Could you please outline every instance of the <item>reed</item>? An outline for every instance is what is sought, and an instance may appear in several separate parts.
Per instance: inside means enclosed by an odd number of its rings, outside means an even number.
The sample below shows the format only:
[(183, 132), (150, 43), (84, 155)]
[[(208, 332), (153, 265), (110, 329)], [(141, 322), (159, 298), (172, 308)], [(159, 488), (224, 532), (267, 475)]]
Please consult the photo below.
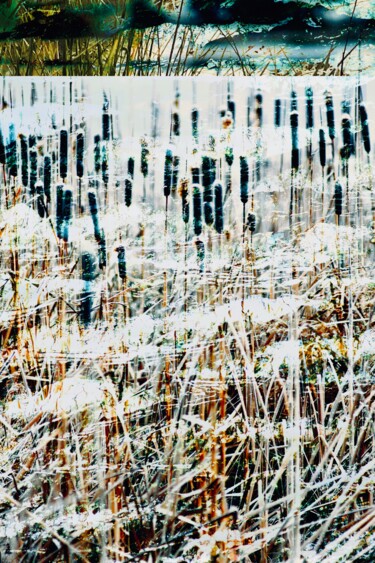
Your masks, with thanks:
[[(178, 82), (170, 105), (157, 83), (140, 113), (119, 119), (114, 108), (128, 107), (129, 91), (119, 101), (110, 82), (97, 104), (81, 90), (86, 81), (69, 81), (55, 94), (46, 81), (34, 83), (32, 112), (30, 87), (25, 90), (21, 116), (17, 117), (19, 89), (12, 85), (12, 106), (4, 109), (2, 125), (5, 137), (0, 216), (1, 245), (0, 340), (2, 353), (0, 426), (3, 483), (0, 504), (0, 552), (7, 560), (90, 561), (257, 561), (372, 561), (373, 458), (374, 448), (372, 417), (373, 214), (371, 186), (373, 107), (354, 81), (332, 91), (332, 106), (344, 98), (338, 133), (339, 150), (336, 164), (327, 153), (330, 140), (326, 112), (326, 95), (316, 86), (313, 93), (297, 80), (291, 90), (268, 88), (251, 81), (240, 87), (228, 78), (209, 100), (199, 86), (193, 95)], [(61, 177), (61, 131), (67, 131), (67, 176)], [(11, 142), (17, 140), (17, 176), (12, 176)], [(192, 108), (199, 108), (199, 135), (194, 131)], [(151, 39), (144, 31), (139, 51), (149, 48)], [(172, 114), (179, 111), (180, 135), (173, 128)], [(103, 146), (107, 167), (107, 186), (103, 180)], [(352, 224), (345, 220), (348, 193)], [(167, 104), (160, 120), (155, 108)], [(298, 151), (298, 164), (288, 151)], [(82, 206), (77, 202), (82, 181)], [(48, 117), (42, 125), (36, 113)]]

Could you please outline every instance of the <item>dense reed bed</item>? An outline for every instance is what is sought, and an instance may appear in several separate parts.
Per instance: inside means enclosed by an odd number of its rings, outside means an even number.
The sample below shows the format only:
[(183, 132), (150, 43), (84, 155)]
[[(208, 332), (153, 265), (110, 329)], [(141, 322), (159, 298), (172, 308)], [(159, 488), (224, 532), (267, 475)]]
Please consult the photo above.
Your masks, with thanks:
[(1, 188), (0, 235), (1, 438), (0, 549), (2, 562), (80, 561), (209, 562), (213, 561), (308, 562), (374, 561), (374, 529), (374, 204), (373, 141), (375, 120), (373, 83), (313, 81), (184, 81), (142, 80), (103, 83), (88, 79), (60, 81), (7, 79), (3, 81), (0, 144)]
[(65, 76), (98, 75), (155, 75), (180, 76), (205, 74), (229, 76), (238, 75), (354, 75), (358, 72), (374, 70), (373, 48), (375, 41), (374, 0), (252, 0), (250, 8), (247, 0), (86, 0), (66, 0), (59, 2), (44, 2), (7, 0), (0, 7), (0, 69), (2, 75), (61, 75)]

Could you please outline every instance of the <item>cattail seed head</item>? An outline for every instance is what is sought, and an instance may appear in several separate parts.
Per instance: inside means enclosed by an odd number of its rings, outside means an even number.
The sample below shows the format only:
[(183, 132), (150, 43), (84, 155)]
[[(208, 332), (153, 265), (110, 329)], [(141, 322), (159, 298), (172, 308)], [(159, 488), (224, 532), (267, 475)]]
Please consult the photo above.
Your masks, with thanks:
[(6, 154), (4, 140), (2, 131), (0, 128), (0, 164), (4, 166), (5, 166), (6, 160)]
[(164, 167), (164, 195), (165, 197), (169, 197), (171, 192), (172, 181), (173, 167), (173, 154), (171, 149), (167, 149), (165, 156)]
[(172, 130), (173, 136), (180, 136), (180, 124), (181, 126), (180, 120), (180, 116), (178, 112), (176, 111), (172, 113)]
[(82, 178), (84, 174), (84, 134), (83, 130), (79, 130), (77, 133), (76, 140), (76, 173), (78, 178)]
[(43, 183), (41, 181), (37, 181), (35, 186), (36, 196), (37, 211), (39, 216), (42, 218), (46, 217), (45, 216), (45, 212), (44, 193)]
[(110, 116), (107, 110), (103, 108), (104, 110), (102, 114), (102, 135), (103, 141), (109, 141), (110, 139), (110, 132), (111, 128), (110, 123)]
[(141, 142), (141, 172), (145, 179), (148, 175), (149, 169), (149, 164), (148, 162), (150, 153), (147, 144), (147, 142), (143, 139)]
[(371, 151), (370, 133), (369, 129), (368, 116), (367, 111), (365, 106), (363, 103), (359, 104), (359, 114), (361, 125), (362, 138), (364, 146), (365, 151), (368, 155)]
[(193, 223), (194, 231), (195, 235), (199, 236), (202, 232), (202, 206), (201, 189), (199, 185), (196, 184), (192, 186), (193, 200)]
[(198, 238), (195, 242), (197, 249), (197, 257), (198, 265), (200, 273), (203, 273), (205, 268), (204, 266), (205, 260), (205, 246), (203, 242), (199, 239)]
[(129, 178), (132, 180), (134, 179), (134, 172), (135, 164), (133, 156), (128, 159), (127, 168), (127, 170)]
[(311, 87), (308, 87), (305, 92), (306, 98), (306, 129), (312, 130), (314, 127), (314, 114), (313, 95), (313, 91)]
[(338, 217), (342, 215), (343, 196), (343, 190), (341, 185), (338, 181), (335, 183), (334, 196), (335, 209), (335, 213)]
[(326, 92), (325, 96), (326, 112), (327, 123), (329, 136), (332, 141), (336, 136), (335, 125), (335, 121), (333, 101), (332, 95), (330, 92)]
[(123, 245), (116, 247), (118, 266), (118, 274), (120, 279), (125, 280), (127, 276), (126, 262), (125, 249)]
[(193, 186), (195, 184), (200, 184), (200, 171), (199, 167), (192, 167), (191, 172), (192, 182)]
[(179, 156), (175, 155), (173, 158), (172, 180), (172, 184), (171, 188), (174, 195), (177, 189), (179, 174), (179, 170), (180, 160)]
[(98, 249), (99, 263), (99, 267), (100, 269), (104, 269), (107, 265), (107, 260), (106, 243), (105, 234), (103, 229), (101, 229), (100, 233), (100, 237), (98, 241)]
[(247, 158), (243, 156), (240, 156), (240, 197), (241, 201), (244, 205), (248, 202), (249, 188), (249, 168)]
[(190, 207), (188, 199), (189, 195), (189, 184), (188, 179), (184, 178), (180, 180), (179, 191), (179, 195), (181, 196), (182, 202), (182, 218), (184, 223), (186, 224), (189, 222), (190, 208)]
[(129, 177), (125, 179), (125, 205), (129, 208), (132, 202), (132, 187), (133, 183), (131, 179)]
[(298, 101), (297, 92), (293, 90), (291, 91), (291, 95), (290, 108), (291, 112), (294, 112), (298, 110)]
[(102, 155), (101, 164), (102, 176), (102, 180), (105, 185), (108, 185), (109, 179), (109, 170), (108, 153), (108, 149), (105, 143), (102, 146)]
[(351, 126), (351, 120), (349, 114), (344, 114), (342, 117), (342, 138), (343, 144), (341, 153), (343, 158), (348, 159), (354, 151), (354, 144), (352, 131)]
[(72, 216), (72, 212), (73, 196), (71, 189), (66, 188), (63, 192), (63, 238), (64, 242), (68, 242), (69, 238), (69, 227), (71, 220)]
[(68, 165), (68, 131), (65, 129), (60, 129), (60, 139), (59, 162), (59, 173), (61, 178), (64, 179), (67, 177)]
[(56, 187), (56, 234), (59, 239), (63, 239), (63, 224), (64, 202), (64, 185), (59, 183)]
[(274, 124), (275, 128), (279, 128), (281, 125), (281, 99), (277, 99), (275, 100), (274, 111)]
[(292, 142), (291, 161), (291, 166), (293, 170), (298, 170), (299, 166), (299, 149), (298, 134), (298, 130), (299, 116), (298, 111), (292, 111), (290, 114), (291, 138)]
[(225, 152), (225, 160), (228, 166), (231, 167), (233, 164), (234, 159), (234, 155), (233, 148), (231, 147), (226, 147)]
[(20, 137), (20, 145), (21, 167), (21, 178), (23, 186), (26, 187), (28, 186), (29, 177), (28, 148), (28, 143), (27, 139), (25, 135), (21, 134)]
[(9, 140), (7, 148), (7, 160), (9, 175), (13, 177), (18, 177), (18, 160), (17, 143), (14, 124), (11, 124), (9, 130)]
[(48, 204), (51, 200), (51, 157), (50, 155), (46, 155), (44, 156), (43, 167), (43, 175), (44, 193)]
[(236, 115), (236, 107), (235, 102), (231, 99), (230, 95), (228, 95), (227, 102), (227, 107), (228, 111), (230, 111), (233, 121), (233, 125), (235, 123)]
[(101, 140), (100, 135), (95, 135), (94, 140), (94, 165), (95, 173), (98, 175), (101, 169)]
[(250, 233), (254, 233), (256, 229), (256, 215), (253, 213), (249, 213), (247, 217), (247, 226), (250, 232)]
[(88, 197), (90, 213), (92, 218), (94, 229), (94, 235), (97, 242), (99, 243), (101, 236), (101, 232), (99, 224), (99, 220), (98, 205), (96, 192), (92, 190), (88, 190)]
[(215, 229), (220, 235), (223, 231), (224, 227), (224, 221), (223, 198), (223, 190), (221, 182), (216, 182), (214, 186), (215, 206)]
[(323, 129), (319, 129), (319, 151), (320, 165), (321, 165), (323, 169), (326, 165), (326, 146), (325, 133)]
[(38, 173), (37, 171), (38, 167), (38, 158), (37, 151), (35, 147), (34, 147), (29, 151), (30, 172), (29, 185), (30, 193), (32, 197), (35, 195), (35, 185), (37, 181)]
[(195, 142), (196, 143), (200, 142), (199, 141), (199, 112), (197, 108), (193, 108), (191, 115), (192, 125), (192, 135)]
[(263, 97), (261, 93), (257, 93), (255, 97), (256, 104), (255, 105), (255, 114), (257, 122), (258, 127), (262, 127), (263, 123)]

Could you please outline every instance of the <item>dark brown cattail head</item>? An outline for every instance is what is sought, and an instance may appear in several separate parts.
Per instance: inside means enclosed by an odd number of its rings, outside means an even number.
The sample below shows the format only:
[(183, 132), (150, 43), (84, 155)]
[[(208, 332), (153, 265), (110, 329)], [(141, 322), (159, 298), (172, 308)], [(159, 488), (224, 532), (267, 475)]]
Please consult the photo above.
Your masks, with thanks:
[(365, 151), (368, 155), (371, 151), (371, 148), (370, 135), (368, 118), (367, 111), (365, 106), (362, 102), (360, 105), (359, 103), (359, 116), (360, 118), (362, 137)]
[(192, 186), (193, 200), (193, 221), (194, 231), (195, 235), (199, 236), (202, 232), (202, 204), (201, 189), (199, 185), (196, 184)]
[(249, 213), (247, 219), (247, 226), (250, 232), (251, 233), (253, 234), (255, 232), (256, 228), (256, 215), (253, 213)]
[(342, 214), (343, 196), (343, 190), (341, 185), (338, 180), (335, 184), (334, 197), (335, 209), (335, 213), (339, 218)]
[(65, 129), (60, 129), (60, 137), (59, 160), (59, 173), (61, 178), (64, 179), (67, 177), (68, 167), (68, 131)]
[(240, 156), (240, 197), (241, 201), (244, 205), (248, 202), (249, 192), (249, 167), (247, 158), (244, 156)]

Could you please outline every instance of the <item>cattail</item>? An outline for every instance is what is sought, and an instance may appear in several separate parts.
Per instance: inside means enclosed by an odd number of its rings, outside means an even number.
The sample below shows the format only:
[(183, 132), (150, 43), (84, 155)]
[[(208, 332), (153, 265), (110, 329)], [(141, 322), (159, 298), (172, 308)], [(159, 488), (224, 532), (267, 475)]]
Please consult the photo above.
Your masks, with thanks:
[(59, 170), (60, 176), (63, 180), (67, 177), (68, 165), (68, 131), (65, 129), (60, 129), (60, 150), (59, 154), (60, 162)]
[(215, 162), (212, 158), (207, 156), (203, 156), (202, 159), (202, 181), (203, 187), (211, 186), (214, 181), (215, 175)]
[(117, 255), (118, 269), (118, 273), (119, 277), (121, 280), (125, 280), (127, 276), (126, 263), (125, 249), (122, 245), (116, 248)]
[(64, 216), (63, 218), (64, 208), (64, 185), (59, 183), (56, 187), (56, 234), (59, 239), (63, 239), (63, 222)]
[(152, 115), (151, 124), (151, 134), (153, 139), (156, 139), (159, 135), (159, 116), (160, 112), (158, 103), (154, 100), (153, 99), (151, 106), (151, 117)]
[(214, 220), (212, 206), (213, 196), (212, 189), (212, 185), (214, 180), (215, 168), (215, 162), (212, 158), (204, 156), (202, 159), (202, 172), (203, 194), (204, 213), (205, 223), (209, 226), (213, 224)]
[(342, 116), (342, 137), (343, 145), (341, 150), (341, 154), (344, 159), (348, 159), (354, 151), (354, 147), (353, 136), (351, 127), (351, 123), (350, 116), (346, 114)]
[(297, 111), (298, 109), (298, 102), (297, 93), (294, 91), (292, 91), (291, 94), (291, 104), (290, 108), (291, 112)]
[(14, 124), (11, 124), (9, 130), (9, 140), (7, 148), (7, 157), (8, 163), (9, 175), (13, 177), (18, 177), (18, 161), (17, 146), (17, 142), (15, 132), (15, 128)]
[(90, 213), (92, 218), (94, 229), (94, 235), (97, 242), (99, 243), (101, 236), (101, 232), (99, 224), (99, 218), (98, 207), (97, 196), (94, 190), (88, 190), (88, 197)]
[(141, 172), (145, 179), (148, 175), (149, 169), (148, 158), (149, 160), (149, 150), (147, 146), (146, 140), (142, 140), (141, 143)]
[(34, 135), (29, 135), (28, 141), (29, 147), (30, 150), (32, 147), (36, 147), (36, 136)]
[(171, 150), (167, 149), (165, 156), (164, 169), (164, 195), (167, 199), (170, 196), (172, 183), (173, 165), (173, 154)]
[(98, 249), (99, 263), (99, 267), (100, 269), (104, 269), (106, 267), (107, 263), (106, 243), (105, 234), (103, 229), (101, 229), (100, 234), (100, 238), (98, 241)]
[(233, 164), (234, 159), (234, 155), (233, 148), (231, 147), (226, 147), (225, 152), (225, 160), (228, 166), (231, 167)]
[(233, 122), (233, 124), (235, 124), (236, 114), (236, 107), (235, 103), (229, 94), (228, 93), (227, 100), (227, 108), (230, 112), (232, 116)]
[(126, 178), (125, 181), (125, 205), (129, 208), (132, 202), (132, 187), (133, 183), (131, 179), (130, 178)]
[(215, 201), (215, 229), (220, 235), (223, 231), (224, 225), (223, 194), (223, 190), (221, 182), (216, 182), (214, 187)]
[(197, 143), (198, 145), (199, 139), (199, 112), (197, 108), (193, 108), (191, 116), (192, 124), (192, 136), (196, 144)]
[(332, 94), (330, 92), (326, 92), (325, 96), (326, 112), (327, 123), (329, 136), (332, 142), (335, 137), (336, 137), (335, 124), (334, 110)]
[(193, 200), (193, 222), (194, 232), (197, 237), (202, 233), (202, 207), (201, 190), (199, 185), (196, 184), (192, 186)]
[(255, 232), (256, 228), (256, 215), (253, 213), (249, 213), (247, 219), (247, 226), (251, 234), (252, 234)]
[(178, 112), (176, 111), (172, 113), (172, 130), (173, 136), (180, 136), (180, 116)]
[(0, 164), (4, 166), (5, 166), (6, 160), (6, 153), (3, 135), (3, 134), (0, 128)]
[(96, 264), (94, 256), (88, 252), (84, 252), (81, 257), (82, 269), (82, 279), (85, 283), (84, 289), (82, 293), (81, 299), (80, 318), (83, 325), (86, 329), (90, 325), (91, 321), (93, 304), (93, 292), (91, 288), (91, 283), (95, 278), (95, 268)]
[(319, 129), (319, 153), (320, 163), (323, 169), (326, 165), (326, 146), (325, 133), (323, 129)]
[(48, 205), (51, 201), (51, 159), (50, 155), (46, 155), (44, 156), (43, 167), (43, 178), (44, 192)]
[(298, 131), (298, 125), (299, 115), (297, 111), (292, 111), (290, 115), (290, 122), (291, 130), (292, 144), (291, 161), (291, 165), (293, 170), (298, 170), (299, 166), (299, 154)]
[(134, 172), (135, 164), (133, 156), (128, 159), (127, 168), (127, 170), (129, 178), (132, 180), (134, 179)]
[(83, 177), (84, 173), (84, 134), (83, 130), (79, 130), (77, 133), (76, 140), (76, 171), (77, 177), (81, 179)]
[(103, 141), (109, 141), (110, 139), (110, 128), (111, 130), (110, 123), (110, 116), (107, 110), (107, 105), (105, 105), (104, 107), (103, 105), (102, 122), (102, 137)]
[(92, 253), (86, 251), (82, 253), (81, 261), (82, 267), (82, 280), (87, 282), (91, 282), (95, 280), (96, 260)]
[(199, 239), (195, 241), (195, 242), (197, 249), (197, 259), (200, 273), (204, 272), (205, 252), (205, 246), (203, 242)]
[(98, 175), (101, 169), (101, 140), (100, 135), (95, 135), (94, 140), (94, 165), (95, 173)]
[(199, 167), (192, 167), (191, 172), (192, 180), (192, 184), (200, 184), (200, 171)]
[(247, 158), (243, 156), (240, 156), (240, 199), (244, 206), (248, 202), (249, 192), (249, 168)]
[(69, 226), (71, 221), (72, 215), (72, 211), (73, 195), (71, 189), (66, 188), (63, 193), (63, 238), (64, 242), (68, 242), (69, 238)]
[(31, 85), (31, 90), (30, 105), (32, 106), (36, 103), (38, 99), (37, 94), (36, 85), (33, 81)]
[(306, 98), (306, 129), (311, 130), (314, 128), (314, 114), (313, 95), (313, 91), (311, 87), (308, 87), (305, 92)]
[(335, 214), (339, 217), (341, 216), (342, 212), (343, 196), (343, 192), (341, 184), (337, 181), (335, 185), (334, 196), (335, 210)]
[(37, 181), (38, 173), (38, 157), (37, 150), (34, 146), (30, 149), (29, 154), (30, 172), (29, 185), (30, 193), (32, 197), (35, 195), (35, 185)]
[(181, 180), (179, 189), (179, 193), (181, 197), (182, 201), (182, 218), (184, 223), (186, 224), (189, 222), (190, 208), (188, 199), (188, 195), (189, 191), (188, 192), (189, 185), (188, 180), (185, 178)]
[(365, 151), (368, 155), (371, 151), (370, 133), (369, 129), (368, 116), (366, 108), (364, 104), (360, 102), (359, 107), (359, 117), (360, 117), (362, 137)]
[(37, 209), (38, 215), (42, 218), (46, 217), (45, 216), (45, 211), (44, 192), (43, 183), (40, 181), (38, 181), (35, 186), (36, 196)]
[(175, 155), (173, 158), (172, 182), (172, 192), (175, 193), (177, 189), (179, 174), (179, 170), (180, 160), (179, 156)]
[(279, 128), (281, 125), (281, 99), (277, 99), (275, 100), (274, 111), (274, 124), (275, 128)]
[(256, 102), (255, 109), (255, 113), (258, 125), (258, 127), (262, 127), (263, 123), (263, 97), (261, 93), (257, 93), (255, 97)]
[(20, 137), (20, 146), (21, 168), (21, 178), (23, 186), (26, 187), (28, 186), (29, 177), (28, 160), (28, 143), (25, 135), (21, 134)]
[(105, 185), (108, 185), (109, 179), (109, 168), (108, 155), (108, 151), (107, 147), (104, 143), (102, 146), (102, 155), (101, 164), (102, 176), (102, 180)]

